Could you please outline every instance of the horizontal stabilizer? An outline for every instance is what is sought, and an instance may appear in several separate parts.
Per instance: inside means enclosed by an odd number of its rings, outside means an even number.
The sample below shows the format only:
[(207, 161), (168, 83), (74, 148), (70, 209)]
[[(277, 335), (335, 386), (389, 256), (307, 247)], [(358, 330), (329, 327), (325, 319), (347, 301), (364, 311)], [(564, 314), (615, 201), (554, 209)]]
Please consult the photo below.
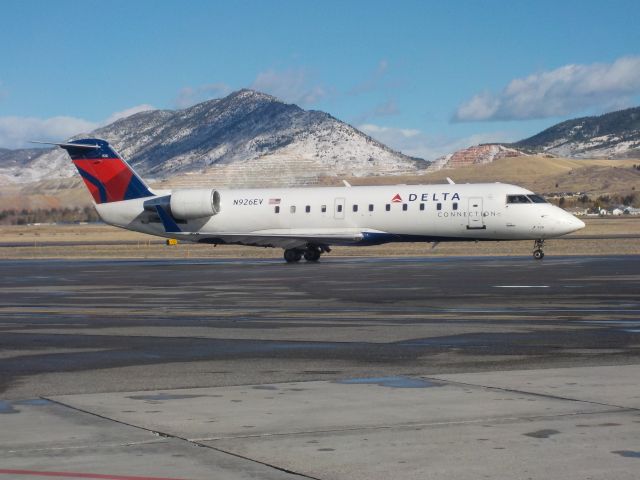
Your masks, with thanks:
[(101, 147), (98, 145), (83, 144), (69, 143), (58, 143), (50, 142), (34, 141), (30, 141), (30, 143), (58, 146), (65, 149), (69, 148), (88, 149), (98, 149)]

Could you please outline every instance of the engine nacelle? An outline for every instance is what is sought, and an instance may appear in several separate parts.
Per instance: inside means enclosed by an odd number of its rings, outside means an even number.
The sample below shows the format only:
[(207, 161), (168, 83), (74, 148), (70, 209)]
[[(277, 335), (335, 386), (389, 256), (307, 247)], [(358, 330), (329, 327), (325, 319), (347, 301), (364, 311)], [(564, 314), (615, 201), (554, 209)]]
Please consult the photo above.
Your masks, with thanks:
[(193, 189), (191, 190), (176, 190), (172, 191), (170, 201), (170, 207), (172, 215), (177, 219), (184, 220), (189, 220), (213, 216), (220, 212), (220, 195), (216, 190), (208, 189)]

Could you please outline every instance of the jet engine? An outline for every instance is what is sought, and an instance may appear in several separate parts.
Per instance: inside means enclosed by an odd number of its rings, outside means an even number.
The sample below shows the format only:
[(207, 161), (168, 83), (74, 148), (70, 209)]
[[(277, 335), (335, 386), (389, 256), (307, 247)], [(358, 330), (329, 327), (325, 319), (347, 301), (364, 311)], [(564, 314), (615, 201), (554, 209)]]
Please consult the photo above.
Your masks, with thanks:
[(180, 220), (189, 220), (213, 216), (220, 212), (220, 195), (216, 190), (206, 189), (192, 189), (190, 190), (176, 190), (172, 191), (170, 199), (170, 207), (173, 217)]

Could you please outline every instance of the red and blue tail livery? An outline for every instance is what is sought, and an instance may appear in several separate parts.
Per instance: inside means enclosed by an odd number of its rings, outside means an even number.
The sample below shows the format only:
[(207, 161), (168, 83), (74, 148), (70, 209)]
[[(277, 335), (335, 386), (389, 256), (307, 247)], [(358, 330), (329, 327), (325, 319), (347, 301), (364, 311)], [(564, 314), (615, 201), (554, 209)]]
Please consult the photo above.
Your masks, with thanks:
[(81, 139), (58, 145), (67, 151), (90, 192), (96, 204), (107, 203), (149, 197), (154, 195), (146, 184), (112, 148), (106, 141), (98, 139)]

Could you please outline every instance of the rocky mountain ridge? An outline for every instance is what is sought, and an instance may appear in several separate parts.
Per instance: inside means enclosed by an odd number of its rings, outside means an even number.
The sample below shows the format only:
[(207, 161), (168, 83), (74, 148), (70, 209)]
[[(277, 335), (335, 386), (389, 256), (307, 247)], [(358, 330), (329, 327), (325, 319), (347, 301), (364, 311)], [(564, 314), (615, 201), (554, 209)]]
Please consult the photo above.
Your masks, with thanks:
[[(227, 187), (284, 186), (323, 183), (323, 177), (357, 177), (399, 175), (418, 175), (426, 169), (431, 171), (490, 163), (499, 158), (539, 154), (571, 158), (640, 158), (640, 107), (562, 122), (526, 139), (510, 144), (486, 144), (469, 147), (438, 158), (432, 163), (396, 152), (354, 128), (323, 112), (304, 110), (295, 105), (284, 103), (271, 96), (251, 90), (239, 90), (222, 99), (210, 100), (182, 110), (155, 110), (137, 113), (91, 132), (75, 137), (92, 136), (107, 139), (147, 179), (166, 180), (165, 185)], [(45, 180), (74, 178), (75, 170), (65, 153), (59, 149), (32, 149), (14, 150), (0, 149), (0, 184), (22, 184)]]
[(490, 163), (499, 158), (523, 156), (538, 154), (567, 158), (584, 159), (613, 159), (640, 158), (640, 106), (599, 116), (578, 118), (559, 123), (529, 138), (510, 144), (486, 144), (469, 147), (438, 158), (430, 166), (430, 170), (450, 169), (464, 166)]
[(636, 107), (595, 116), (578, 118), (559, 123), (533, 136), (508, 146), (531, 153), (546, 153), (569, 158), (640, 158), (640, 107)]
[[(323, 112), (303, 110), (298, 106), (282, 102), (271, 96), (251, 90), (239, 90), (222, 99), (210, 100), (182, 110), (155, 110), (137, 113), (91, 132), (73, 138), (96, 137), (108, 140), (141, 175), (158, 179), (187, 175), (208, 177), (217, 176), (219, 187), (231, 181), (242, 183), (235, 186), (250, 186), (267, 178), (271, 184), (304, 184), (319, 176), (353, 175), (358, 176), (416, 173), (426, 168), (430, 162), (404, 155), (389, 148), (354, 128)], [(75, 174), (74, 168), (64, 151), (52, 148), (22, 162), (0, 162), (0, 175), (12, 183), (25, 183), (46, 179), (71, 177)], [(232, 174), (248, 163), (252, 171), (243, 176)], [(276, 178), (271, 174), (276, 163), (281, 167)], [(299, 174), (297, 178), (286, 178), (287, 172)], [(228, 169), (233, 180), (226, 179)], [(14, 161), (20, 151), (14, 151)]]

